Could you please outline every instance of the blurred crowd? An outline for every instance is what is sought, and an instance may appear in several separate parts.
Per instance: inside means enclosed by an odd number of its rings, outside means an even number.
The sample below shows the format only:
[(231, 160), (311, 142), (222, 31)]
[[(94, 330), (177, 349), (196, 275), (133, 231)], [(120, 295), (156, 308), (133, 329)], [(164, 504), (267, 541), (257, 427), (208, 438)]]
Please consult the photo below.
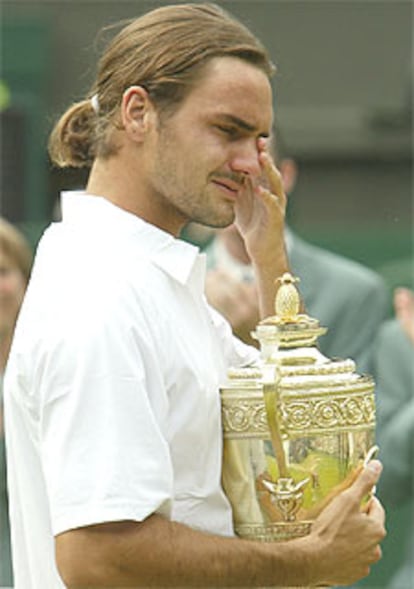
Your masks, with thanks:
[(29, 243), (21, 232), (5, 219), (0, 218), (0, 587), (12, 585), (12, 579), (10, 537), (10, 532), (8, 514), (8, 503), (6, 477), (6, 463), (3, 412), (2, 391), (3, 377), (12, 341), (13, 333), (19, 311), (29, 279), (32, 261), (32, 253)]

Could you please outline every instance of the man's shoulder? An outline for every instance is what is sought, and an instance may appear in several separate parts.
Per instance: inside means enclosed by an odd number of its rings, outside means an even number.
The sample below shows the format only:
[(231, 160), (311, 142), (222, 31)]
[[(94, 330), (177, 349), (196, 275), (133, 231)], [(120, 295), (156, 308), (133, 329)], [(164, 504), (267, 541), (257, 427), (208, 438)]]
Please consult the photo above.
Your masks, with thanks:
[(57, 330), (69, 332), (75, 329), (80, 333), (98, 326), (126, 325), (140, 321), (144, 323), (146, 315), (157, 316), (154, 307), (157, 298), (165, 289), (162, 273), (146, 257), (117, 244), (100, 238), (88, 240), (87, 236), (80, 233), (76, 235), (64, 235), (65, 229), (52, 227), (44, 236), (40, 243), (34, 264), (31, 278), (21, 313), (21, 322), (25, 325), (42, 326), (43, 333), (55, 334)]

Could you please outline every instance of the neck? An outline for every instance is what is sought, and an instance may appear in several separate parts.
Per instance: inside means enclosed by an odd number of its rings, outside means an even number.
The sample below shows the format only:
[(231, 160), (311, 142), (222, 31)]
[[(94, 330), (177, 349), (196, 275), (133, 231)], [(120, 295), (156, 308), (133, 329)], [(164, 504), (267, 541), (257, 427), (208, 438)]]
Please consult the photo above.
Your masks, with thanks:
[(144, 173), (141, 177), (125, 157), (114, 156), (105, 160), (96, 159), (91, 170), (86, 189), (87, 193), (103, 197), (117, 206), (139, 217), (145, 221), (176, 237), (178, 237), (188, 220), (177, 212), (167, 200), (161, 194), (155, 194), (143, 179)]

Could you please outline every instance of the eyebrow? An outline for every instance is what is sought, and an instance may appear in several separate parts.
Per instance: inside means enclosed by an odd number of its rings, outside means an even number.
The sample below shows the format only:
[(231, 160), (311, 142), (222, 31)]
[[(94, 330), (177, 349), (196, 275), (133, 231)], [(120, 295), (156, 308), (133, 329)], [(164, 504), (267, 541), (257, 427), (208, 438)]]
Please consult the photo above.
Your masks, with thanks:
[[(218, 118), (229, 123), (233, 124), (238, 127), (250, 133), (257, 131), (257, 127), (250, 124), (244, 120), (236, 116), (229, 114), (224, 113), (218, 115)], [(260, 137), (269, 137), (269, 133), (260, 133)]]

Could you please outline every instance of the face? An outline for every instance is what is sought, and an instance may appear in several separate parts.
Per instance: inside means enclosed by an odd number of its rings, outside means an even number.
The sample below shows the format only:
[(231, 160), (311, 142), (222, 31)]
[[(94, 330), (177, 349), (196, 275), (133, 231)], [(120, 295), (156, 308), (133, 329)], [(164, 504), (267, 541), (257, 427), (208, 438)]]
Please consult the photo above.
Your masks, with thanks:
[(0, 336), (8, 335), (13, 331), (19, 310), (22, 303), (25, 290), (25, 279), (22, 273), (9, 256), (7, 256), (0, 248)]
[(234, 221), (234, 205), (250, 179), (259, 178), (261, 171), (258, 156), (258, 138), (269, 135), (272, 122), (272, 96), (269, 80), (261, 70), (239, 59), (226, 57), (212, 60), (205, 69), (201, 78), (174, 114), (161, 123), (153, 149), (153, 169), (149, 175), (152, 197), (158, 199), (171, 228), (174, 223), (181, 226), (190, 220), (213, 227), (225, 227)]

